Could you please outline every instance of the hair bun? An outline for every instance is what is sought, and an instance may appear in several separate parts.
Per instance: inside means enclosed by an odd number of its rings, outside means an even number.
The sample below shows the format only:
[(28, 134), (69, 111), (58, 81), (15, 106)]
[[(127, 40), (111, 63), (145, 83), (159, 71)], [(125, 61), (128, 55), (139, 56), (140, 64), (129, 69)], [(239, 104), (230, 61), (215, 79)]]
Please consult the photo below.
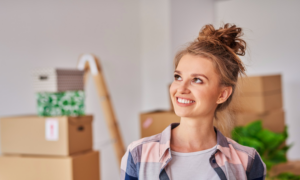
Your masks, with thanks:
[(216, 30), (211, 24), (207, 25), (204, 26), (201, 30), (198, 37), (198, 41), (209, 41), (213, 43), (214, 44), (222, 44), (227, 46), (236, 54), (241, 56), (245, 55), (246, 46), (246, 42), (243, 39), (239, 38), (243, 35), (242, 28), (238, 27), (235, 26), (237, 25), (232, 25), (228, 23)]

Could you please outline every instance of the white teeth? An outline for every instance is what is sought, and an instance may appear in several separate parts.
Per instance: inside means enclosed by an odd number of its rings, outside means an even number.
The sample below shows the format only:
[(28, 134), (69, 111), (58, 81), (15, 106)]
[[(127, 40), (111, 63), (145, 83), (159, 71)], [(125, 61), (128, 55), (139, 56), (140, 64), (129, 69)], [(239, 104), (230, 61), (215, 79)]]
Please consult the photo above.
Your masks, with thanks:
[(186, 104), (193, 103), (195, 101), (192, 101), (184, 99), (178, 98), (178, 102)]

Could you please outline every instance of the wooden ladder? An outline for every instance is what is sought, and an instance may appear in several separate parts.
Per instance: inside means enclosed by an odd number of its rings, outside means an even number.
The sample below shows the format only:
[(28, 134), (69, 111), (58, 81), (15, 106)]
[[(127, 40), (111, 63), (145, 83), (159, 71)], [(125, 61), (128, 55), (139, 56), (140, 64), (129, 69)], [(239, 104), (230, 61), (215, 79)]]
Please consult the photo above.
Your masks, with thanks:
[(84, 84), (86, 84), (88, 76), (89, 71), (93, 77), (97, 90), (103, 110), (106, 121), (110, 134), (111, 137), (114, 141), (114, 147), (117, 158), (119, 165), (121, 164), (121, 160), (125, 152), (125, 150), (122, 138), (119, 129), (118, 125), (114, 112), (111, 101), (110, 96), (107, 89), (101, 68), (99, 60), (94, 55), (90, 54), (85, 54), (80, 57), (77, 67), (79, 70), (83, 70), (85, 71), (84, 76)]

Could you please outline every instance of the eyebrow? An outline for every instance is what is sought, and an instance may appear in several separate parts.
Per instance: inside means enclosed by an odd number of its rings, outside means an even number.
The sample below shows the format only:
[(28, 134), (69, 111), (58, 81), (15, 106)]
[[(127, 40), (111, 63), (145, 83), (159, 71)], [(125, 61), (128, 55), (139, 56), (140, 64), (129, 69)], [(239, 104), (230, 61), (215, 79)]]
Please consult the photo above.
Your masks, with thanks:
[[(190, 75), (193, 76), (201, 76), (207, 79), (208, 81), (208, 79), (204, 74), (200, 74), (194, 73)], [(174, 73), (177, 73), (181, 75), (181, 72), (176, 70), (175, 69)]]

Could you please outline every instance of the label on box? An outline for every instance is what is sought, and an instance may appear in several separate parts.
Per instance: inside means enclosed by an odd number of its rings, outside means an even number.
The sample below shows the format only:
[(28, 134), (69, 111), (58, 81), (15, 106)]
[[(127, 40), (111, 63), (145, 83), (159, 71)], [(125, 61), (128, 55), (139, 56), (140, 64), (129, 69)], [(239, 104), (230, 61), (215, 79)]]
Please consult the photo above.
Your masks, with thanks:
[(149, 127), (151, 127), (149, 126), (153, 123), (153, 119), (150, 117), (146, 119), (143, 124), (143, 128), (146, 129)]
[(47, 118), (45, 122), (45, 137), (47, 141), (57, 141), (59, 138), (59, 127), (58, 120), (54, 118)]

